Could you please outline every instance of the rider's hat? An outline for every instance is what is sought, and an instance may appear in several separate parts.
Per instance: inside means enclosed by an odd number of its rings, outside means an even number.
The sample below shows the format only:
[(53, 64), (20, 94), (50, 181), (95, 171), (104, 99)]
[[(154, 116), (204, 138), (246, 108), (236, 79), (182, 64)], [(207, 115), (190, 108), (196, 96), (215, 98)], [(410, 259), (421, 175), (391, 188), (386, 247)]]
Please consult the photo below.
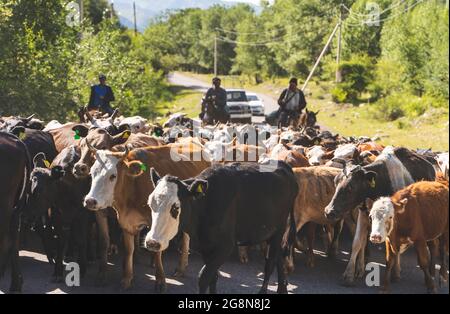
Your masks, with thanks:
[(215, 77), (211, 80), (214, 82), (218, 81), (221, 82), (221, 79), (219, 77)]
[(293, 83), (297, 85), (298, 85), (298, 79), (294, 77), (290, 79), (289, 83)]
[(99, 79), (105, 79), (106, 81), (106, 76), (104, 74), (100, 74), (99, 77)]

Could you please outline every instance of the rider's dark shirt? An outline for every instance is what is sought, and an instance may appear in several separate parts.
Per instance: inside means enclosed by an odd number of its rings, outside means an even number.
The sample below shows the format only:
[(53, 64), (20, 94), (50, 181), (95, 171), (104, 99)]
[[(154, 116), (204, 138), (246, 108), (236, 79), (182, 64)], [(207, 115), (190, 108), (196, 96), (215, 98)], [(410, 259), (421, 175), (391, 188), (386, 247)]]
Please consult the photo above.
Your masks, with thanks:
[(224, 108), (226, 105), (227, 101), (227, 97), (226, 90), (222, 88), (219, 87), (218, 89), (214, 88), (210, 88), (207, 92), (205, 96), (205, 99), (215, 96), (215, 102), (216, 106), (220, 108)]

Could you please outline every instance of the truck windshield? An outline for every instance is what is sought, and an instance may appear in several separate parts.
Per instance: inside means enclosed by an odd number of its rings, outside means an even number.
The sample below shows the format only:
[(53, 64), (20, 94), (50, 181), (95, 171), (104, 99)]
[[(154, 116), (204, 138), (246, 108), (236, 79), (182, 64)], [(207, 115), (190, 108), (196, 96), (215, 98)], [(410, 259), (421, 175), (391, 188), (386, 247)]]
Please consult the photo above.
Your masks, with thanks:
[(241, 92), (237, 91), (239, 92), (227, 92), (227, 101), (234, 102), (242, 101), (243, 102), (247, 102), (247, 98), (245, 92)]

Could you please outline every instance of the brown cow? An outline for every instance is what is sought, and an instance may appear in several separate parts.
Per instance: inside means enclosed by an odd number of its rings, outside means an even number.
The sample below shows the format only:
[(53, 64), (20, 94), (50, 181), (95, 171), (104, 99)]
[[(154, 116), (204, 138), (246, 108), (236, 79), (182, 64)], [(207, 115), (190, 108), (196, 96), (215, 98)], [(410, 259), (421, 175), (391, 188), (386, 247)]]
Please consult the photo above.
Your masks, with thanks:
[[(425, 275), (425, 283), (429, 293), (436, 293), (436, 288), (434, 283), (435, 267), (435, 257), (437, 250), (437, 241), (439, 244), (441, 261), (440, 276), (440, 283), (448, 281), (446, 256), (448, 252), (449, 230), (449, 195), (448, 182), (439, 182), (422, 181), (413, 184), (397, 192), (391, 197), (383, 197), (374, 202), (370, 215), (372, 219), (372, 231), (369, 239), (375, 243), (386, 242), (386, 271), (384, 281), (383, 291), (388, 292), (392, 269), (395, 264), (398, 255), (404, 252), (413, 243), (418, 257), (418, 262)], [(427, 245), (430, 250), (430, 259)]]
[[(97, 159), (91, 169), (92, 183), (91, 188), (84, 201), (84, 205), (88, 208), (96, 211), (103, 208), (112, 207), (117, 211), (119, 223), (123, 230), (125, 248), (124, 271), (122, 282), (122, 288), (130, 288), (133, 277), (133, 255), (135, 243), (134, 238), (144, 226), (151, 226), (151, 211), (147, 204), (148, 197), (153, 190), (153, 186), (149, 177), (149, 171), (152, 166), (162, 175), (170, 174), (185, 179), (194, 177), (211, 164), (203, 160), (192, 161), (177, 152), (181, 145), (171, 144), (166, 146), (137, 149), (130, 152), (126, 151), (122, 153), (92, 149)], [(165, 287), (165, 278), (160, 252), (155, 255), (156, 269), (156, 289), (161, 292)], [(183, 274), (187, 265), (188, 245), (188, 237), (185, 236), (182, 249), (182, 255), (177, 273)], [(200, 148), (192, 153), (201, 154)]]
[[(340, 169), (329, 167), (320, 166), (318, 167), (296, 168), (293, 169), (299, 188), (299, 192), (296, 199), (294, 210), (297, 233), (307, 222), (313, 222), (314, 224), (309, 224), (307, 232), (308, 243), (307, 258), (307, 266), (314, 266), (314, 261), (313, 246), (314, 238), (315, 224), (325, 225), (329, 229), (334, 226), (339, 227), (329, 235), (330, 245), (327, 253), (331, 256), (335, 256), (337, 252), (339, 232), (342, 225), (342, 221), (335, 224), (325, 218), (324, 211), (325, 207), (331, 200), (335, 191), (334, 178), (341, 173)], [(287, 262), (287, 269), (289, 272), (293, 271), (293, 256), (291, 255)]]
[(62, 126), (58, 128), (50, 130), (49, 132), (53, 137), (57, 151), (58, 151), (59, 154), (64, 148), (74, 145), (78, 145), (80, 141), (81, 138), (76, 137), (75, 130), (74, 132), (73, 128), (82, 124), (76, 123), (70, 123)]

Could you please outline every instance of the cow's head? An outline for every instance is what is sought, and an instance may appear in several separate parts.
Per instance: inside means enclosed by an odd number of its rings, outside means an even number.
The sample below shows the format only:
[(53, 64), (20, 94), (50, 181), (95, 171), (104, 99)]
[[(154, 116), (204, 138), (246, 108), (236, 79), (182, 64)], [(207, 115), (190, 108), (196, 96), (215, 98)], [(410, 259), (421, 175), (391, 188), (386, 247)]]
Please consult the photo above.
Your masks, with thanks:
[(34, 114), (27, 118), (15, 117), (4, 118), (3, 120), (2, 129), (7, 132), (11, 132), (14, 128), (19, 127), (35, 129), (42, 130), (43, 128), (43, 122), (39, 120), (35, 119), (33, 119), (34, 115)]
[(126, 130), (114, 136), (110, 135), (105, 129), (99, 128), (93, 128), (89, 129), (82, 125), (75, 125), (72, 130), (82, 138), (80, 142), (81, 156), (79, 161), (74, 165), (73, 172), (74, 176), (78, 178), (84, 178), (89, 176), (89, 171), (94, 162), (93, 150), (90, 147), (100, 150), (109, 150), (116, 145), (119, 145), (125, 143), (131, 134), (129, 130)]
[(306, 156), (307, 157), (309, 162), (312, 166), (316, 166), (321, 165), (325, 163), (325, 157), (326, 153), (325, 149), (321, 146), (315, 146), (313, 147), (307, 151)]
[(319, 114), (320, 110), (316, 112), (310, 111), (309, 112), (307, 108), (306, 110), (306, 126), (309, 127), (313, 127), (317, 122), (317, 115)]
[(65, 172), (61, 166), (55, 166), (51, 168), (43, 167), (37, 167), (38, 161), (34, 158), (35, 167), (30, 176), (31, 183), (29, 201), (29, 212), (26, 213), (33, 217), (39, 217), (45, 214), (48, 209), (52, 206), (54, 198), (57, 194), (57, 186), (60, 180), (65, 174)]
[(371, 225), (372, 225), (370, 237), (370, 241), (377, 244), (385, 242), (387, 237), (391, 232), (393, 228), (394, 224), (395, 207), (404, 207), (407, 202), (406, 198), (400, 201), (399, 204), (394, 204), (390, 197), (383, 197), (375, 201), (370, 211)]
[(178, 232), (179, 226), (189, 220), (190, 216), (190, 199), (203, 197), (207, 191), (208, 187), (208, 182), (200, 179), (191, 179), (182, 181), (175, 177), (167, 176), (161, 178), (157, 172), (152, 168), (150, 172), (152, 181), (155, 188), (149, 197), (148, 204), (152, 212), (152, 222), (151, 229), (145, 239), (145, 246), (148, 250), (155, 251), (164, 251), (168, 246), (170, 241)]
[(95, 211), (108, 207), (112, 207), (115, 197), (115, 193), (114, 193), (117, 182), (122, 181), (125, 176), (140, 176), (145, 170), (142, 163), (139, 161), (132, 161), (130, 162), (126, 160), (129, 150), (127, 146), (125, 152), (113, 152), (105, 150), (98, 150), (92, 147), (91, 147), (96, 159), (90, 171), (92, 179), (91, 187), (89, 192), (85, 197), (84, 202), (84, 206), (89, 209)]
[(365, 170), (362, 166), (347, 165), (344, 168), (343, 172), (336, 176), (335, 181), (336, 188), (335, 193), (330, 203), (325, 209), (325, 216), (329, 219), (333, 220), (342, 218), (344, 214), (360, 205), (368, 196), (370, 189), (374, 189), (376, 185), (376, 179), (377, 173)]

